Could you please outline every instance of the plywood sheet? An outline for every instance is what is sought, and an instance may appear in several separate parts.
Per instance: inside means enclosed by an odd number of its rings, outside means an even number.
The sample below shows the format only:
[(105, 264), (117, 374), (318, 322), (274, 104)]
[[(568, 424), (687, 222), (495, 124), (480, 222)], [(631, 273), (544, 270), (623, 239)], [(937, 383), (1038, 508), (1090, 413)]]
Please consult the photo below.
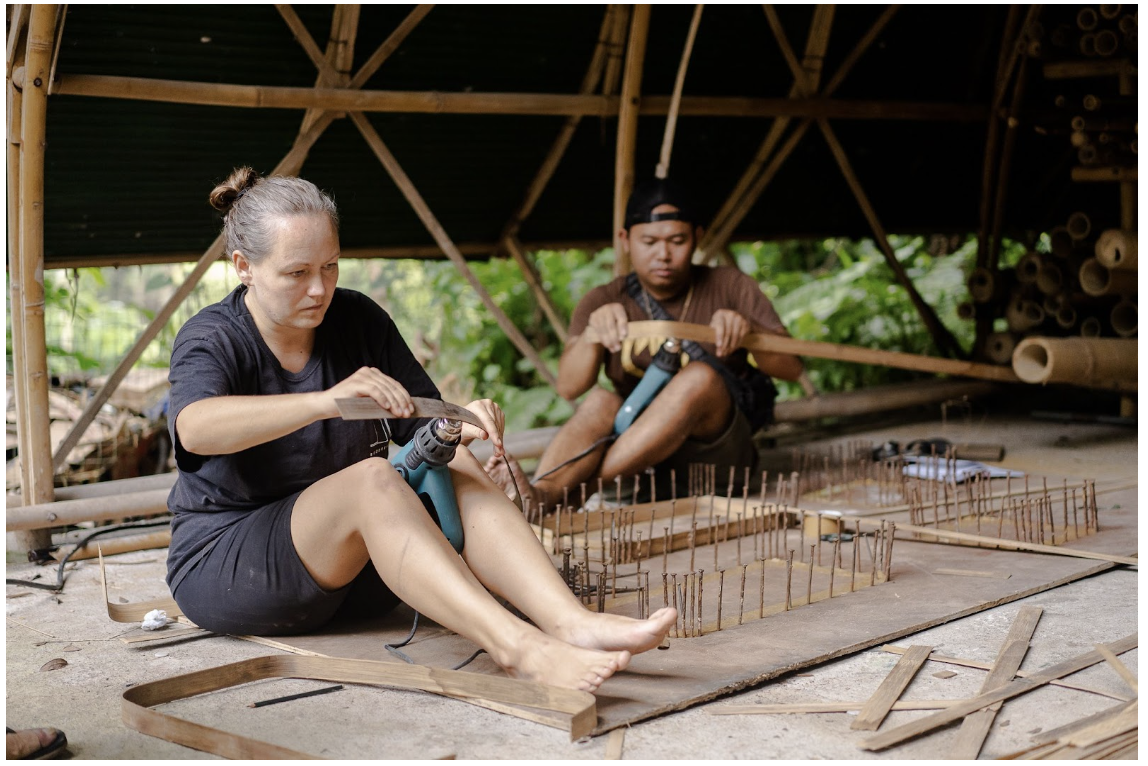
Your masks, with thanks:
[[(691, 638), (671, 639), (667, 650), (655, 650), (635, 657), (628, 671), (609, 680), (597, 695), (599, 720), (595, 734), (686, 707), (834, 658), (879, 645), (954, 619), (982, 611), (1112, 568), (1114, 564), (1058, 556), (896, 540), (891, 582)], [(382, 660), (390, 659), (382, 644), (406, 637), (413, 614), (403, 608), (383, 621), (343, 624), (316, 635), (277, 639), (284, 646), (332, 656)], [(1067, 546), (1127, 556), (1136, 553), (1137, 527), (1135, 489), (1108, 494), (1102, 505), (1101, 532)], [(418, 635), (404, 651), (421, 664), (450, 666), (471, 654), (475, 645), (438, 627), (421, 621)], [(934, 573), (940, 568), (1009, 573), (1008, 579), (941, 576)], [(485, 654), (466, 668), (472, 672), (501, 673)], [(659, 589), (655, 588), (654, 609), (662, 604)]]

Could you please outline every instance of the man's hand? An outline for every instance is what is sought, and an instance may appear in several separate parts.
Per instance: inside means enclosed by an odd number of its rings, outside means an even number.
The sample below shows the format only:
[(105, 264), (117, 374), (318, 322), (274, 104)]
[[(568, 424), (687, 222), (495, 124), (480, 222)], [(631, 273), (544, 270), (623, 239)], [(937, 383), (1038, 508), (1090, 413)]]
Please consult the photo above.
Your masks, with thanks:
[(474, 413), (484, 426), (485, 430), (479, 428), (471, 424), (463, 423), (461, 435), (463, 445), (467, 445), (475, 438), (482, 440), (491, 439), (494, 457), (502, 457), (504, 453), (503, 436), (505, 425), (505, 415), (499, 406), (490, 399), (483, 399), (474, 401), (466, 405), (466, 409)]
[(726, 357), (738, 348), (745, 337), (750, 331), (750, 324), (742, 315), (735, 311), (727, 309), (719, 309), (714, 313), (710, 323), (716, 334), (716, 356), (720, 358)]
[(334, 386), (319, 394), (322, 401), (323, 417), (337, 417), (339, 413), (336, 403), (337, 399), (363, 396), (372, 398), (377, 404), (393, 413), (397, 417), (411, 417), (414, 412), (414, 405), (408, 392), (399, 382), (372, 367), (362, 367), (350, 376)]
[(610, 303), (597, 308), (589, 317), (588, 324), (595, 332), (598, 338), (598, 342), (610, 352), (615, 353), (621, 351), (621, 342), (626, 336), (628, 329), (628, 318), (621, 303)]

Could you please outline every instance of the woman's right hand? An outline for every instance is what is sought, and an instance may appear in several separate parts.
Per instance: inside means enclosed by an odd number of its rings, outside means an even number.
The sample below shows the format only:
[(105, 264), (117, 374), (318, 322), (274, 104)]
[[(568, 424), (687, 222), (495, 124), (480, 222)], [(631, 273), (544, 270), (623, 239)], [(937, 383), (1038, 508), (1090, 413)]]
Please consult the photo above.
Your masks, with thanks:
[(357, 397), (368, 397), (397, 417), (411, 417), (414, 413), (414, 405), (410, 395), (400, 383), (374, 367), (362, 367), (344, 380), (327, 390), (321, 393), (324, 417), (336, 417), (340, 414), (336, 403), (337, 399)]

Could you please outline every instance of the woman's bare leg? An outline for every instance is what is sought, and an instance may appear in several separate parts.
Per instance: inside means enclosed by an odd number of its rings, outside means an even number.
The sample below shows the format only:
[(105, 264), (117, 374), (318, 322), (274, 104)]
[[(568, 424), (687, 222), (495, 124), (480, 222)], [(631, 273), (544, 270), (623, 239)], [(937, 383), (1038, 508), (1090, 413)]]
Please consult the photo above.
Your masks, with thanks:
[[(302, 561), (321, 588), (334, 589), (349, 583), (370, 560), (386, 584), (406, 603), (433, 620), (477, 642), (510, 675), (562, 687), (593, 691), (606, 679), (629, 664), (629, 651), (603, 651), (571, 645), (519, 620), (502, 607), (475, 578), (432, 521), (415, 494), (384, 459), (369, 459), (314, 484), (298, 498), (291, 519), (292, 540)], [(503, 558), (501, 566), (528, 580), (512, 557)]]
[(674, 609), (662, 609), (643, 620), (590, 612), (574, 597), (522, 515), (485, 473), (483, 468), (468, 450), (460, 450), (451, 465), (454, 487), (461, 511), (465, 537), (463, 557), (470, 569), (485, 586), (514, 604), (547, 634), (578, 646), (603, 650), (623, 650), (636, 654), (658, 646), (677, 616)]

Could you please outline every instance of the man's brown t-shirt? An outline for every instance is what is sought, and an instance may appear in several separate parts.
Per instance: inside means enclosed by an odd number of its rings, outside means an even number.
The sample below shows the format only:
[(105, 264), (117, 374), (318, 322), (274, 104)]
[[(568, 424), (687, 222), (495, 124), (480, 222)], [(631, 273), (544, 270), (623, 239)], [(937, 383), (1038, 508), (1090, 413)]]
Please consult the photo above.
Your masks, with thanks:
[[(708, 267), (694, 265), (691, 275), (693, 293), (686, 307), (687, 289), (673, 299), (659, 302), (674, 320), (698, 324), (708, 325), (717, 309), (728, 309), (738, 312), (750, 322), (752, 331), (788, 334), (776, 311), (755, 280), (734, 267)], [(606, 375), (614, 384), (619, 395), (626, 396), (632, 391), (665, 338), (626, 338), (619, 353), (607, 353), (605, 364)], [(621, 303), (629, 321), (644, 321), (652, 318), (645, 308), (627, 294), (624, 275), (590, 291), (577, 305), (572, 318), (569, 333), (572, 338), (585, 332), (591, 313), (601, 306), (612, 303)], [(739, 349), (721, 362), (739, 376), (748, 365), (746, 349)], [(700, 343), (710, 355), (715, 353), (714, 344)], [(683, 354), (683, 363), (690, 359)], [(685, 305), (685, 315), (680, 314)]]

